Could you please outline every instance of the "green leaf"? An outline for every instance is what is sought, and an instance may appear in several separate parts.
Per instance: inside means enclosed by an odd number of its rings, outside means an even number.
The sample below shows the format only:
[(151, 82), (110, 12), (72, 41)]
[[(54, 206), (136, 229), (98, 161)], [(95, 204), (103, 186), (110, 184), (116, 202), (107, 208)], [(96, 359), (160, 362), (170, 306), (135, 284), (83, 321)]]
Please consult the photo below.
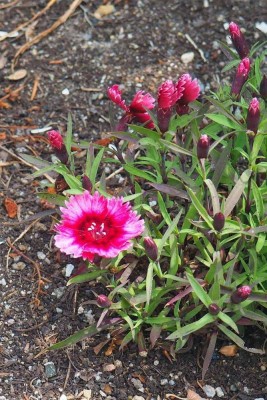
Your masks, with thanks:
[(160, 139), (160, 142), (166, 147), (171, 150), (176, 154), (176, 153), (180, 154), (184, 154), (192, 157), (195, 155), (192, 152), (174, 143), (172, 143), (166, 140), (162, 139)]
[(152, 292), (153, 284), (153, 268), (154, 264), (155, 263), (151, 262), (148, 267), (147, 271), (146, 280), (146, 309), (148, 308), (150, 301)]
[(223, 73), (229, 71), (229, 70), (234, 68), (235, 67), (239, 64), (240, 60), (238, 59), (239, 60), (234, 60), (229, 62), (222, 70), (221, 72)]
[(169, 196), (178, 197), (187, 200), (189, 200), (189, 196), (187, 194), (184, 190), (178, 189), (173, 186), (166, 184), (149, 183), (149, 185), (153, 187), (157, 190), (164, 193), (168, 194)]
[(127, 165), (123, 165), (123, 168), (132, 175), (140, 177), (150, 182), (156, 182), (156, 178), (154, 175), (154, 174), (146, 172), (143, 170), (141, 170), (129, 164), (125, 164)]
[(70, 284), (75, 284), (87, 282), (94, 280), (99, 277), (106, 274), (109, 271), (105, 270), (98, 270), (94, 271), (88, 272), (81, 274), (77, 275), (72, 278), (67, 282), (67, 286), (72, 285)]
[(199, 283), (193, 276), (192, 274), (188, 273), (186, 273), (187, 278), (190, 284), (193, 289), (193, 291), (204, 305), (208, 308), (212, 301), (209, 296), (205, 291), (201, 285)]
[(49, 169), (48, 168), (53, 169), (51, 168), (55, 165), (53, 163), (46, 161), (30, 155), (24, 154), (20, 154), (20, 157), (28, 163), (31, 164), (36, 167), (40, 169), (41, 168), (47, 168), (47, 171), (49, 171)]
[(177, 225), (180, 219), (183, 212), (183, 210), (180, 210), (180, 211), (173, 221), (171, 223), (161, 239), (159, 243), (158, 248), (159, 254), (160, 254), (165, 244), (165, 243), (171, 234), (177, 227)]
[(93, 186), (93, 188), (96, 182), (96, 177), (98, 172), (99, 166), (102, 160), (105, 149), (106, 148), (102, 148), (98, 153), (94, 159), (92, 165), (91, 169), (89, 173), (89, 177)]
[(71, 153), (72, 135), (72, 120), (71, 113), (68, 114), (67, 129), (67, 134), (65, 140), (65, 144), (67, 152), (70, 158)]
[(216, 114), (206, 114), (206, 117), (226, 127), (237, 130), (241, 130), (242, 128), (238, 123), (229, 118), (224, 115)]
[(203, 206), (198, 198), (190, 188), (187, 188), (188, 193), (191, 199), (194, 206), (200, 215), (211, 229), (213, 229), (213, 227), (212, 220), (207, 211)]
[(213, 209), (213, 213), (216, 214), (220, 212), (220, 203), (218, 194), (216, 189), (213, 183), (210, 179), (207, 179), (203, 182), (205, 182), (209, 189), (211, 197), (212, 205)]
[(227, 164), (229, 160), (229, 156), (231, 152), (232, 144), (232, 140), (229, 140), (228, 144), (227, 145), (222, 151), (219, 158), (216, 163), (213, 176), (212, 179), (212, 181), (216, 189), (218, 187), (220, 180)]
[(252, 185), (252, 190), (253, 198), (255, 202), (256, 206), (256, 212), (259, 220), (261, 220), (263, 218), (265, 210), (264, 211), (264, 207), (263, 198), (261, 192), (256, 183), (254, 180), (251, 181)]
[(167, 337), (168, 340), (174, 340), (179, 338), (183, 338), (185, 336), (197, 331), (201, 329), (207, 325), (214, 322), (214, 319), (212, 315), (208, 314), (206, 314), (199, 320), (185, 326), (177, 330)]
[(265, 354), (265, 350), (251, 348), (247, 348), (245, 345), (245, 343), (240, 337), (223, 325), (221, 324), (218, 325), (218, 326), (221, 331), (231, 340), (244, 350), (257, 354)]
[(252, 173), (252, 171), (247, 169), (248, 170), (244, 171), (232, 190), (226, 200), (224, 210), (224, 214), (226, 218), (231, 212), (239, 200), (244, 191), (246, 185)]
[(231, 317), (230, 317), (226, 314), (221, 311), (220, 311), (217, 316), (222, 321), (227, 325), (229, 325), (232, 329), (238, 333), (239, 333), (237, 325), (235, 323)]
[(51, 203), (60, 206), (64, 206), (67, 199), (65, 196), (56, 194), (52, 194), (45, 192), (40, 192), (36, 194), (38, 195), (38, 197)]
[(129, 128), (130, 128), (136, 132), (141, 134), (146, 137), (150, 138), (156, 141), (158, 141), (160, 138), (160, 134), (157, 132), (149, 129), (142, 126), (137, 125), (129, 124)]
[(97, 328), (96, 325), (94, 325), (83, 329), (70, 336), (66, 339), (59, 342), (51, 346), (50, 346), (48, 350), (56, 350), (61, 349), (68, 346), (73, 345), (78, 342), (84, 339), (92, 336), (96, 334), (107, 327), (107, 325), (101, 328)]
[(158, 192), (157, 196), (159, 208), (162, 215), (167, 225), (170, 225), (171, 223), (172, 222), (169, 214), (164, 201), (160, 192)]

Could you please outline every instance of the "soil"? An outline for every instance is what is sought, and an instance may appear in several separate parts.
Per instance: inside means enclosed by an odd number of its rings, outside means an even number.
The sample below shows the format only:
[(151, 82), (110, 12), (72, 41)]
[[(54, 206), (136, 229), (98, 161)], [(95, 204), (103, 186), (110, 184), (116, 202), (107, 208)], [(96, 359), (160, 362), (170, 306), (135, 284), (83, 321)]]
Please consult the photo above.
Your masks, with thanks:
[[(0, 99), (9, 94), (0, 105), (0, 231), (0, 283), (1, 287), (0, 344), (0, 399), (46, 399), (118, 399), (174, 399), (186, 396), (187, 388), (191, 388), (203, 397), (207, 397), (201, 388), (201, 345), (194, 346), (189, 353), (177, 355), (176, 360), (170, 359), (162, 344), (150, 352), (147, 358), (140, 357), (134, 344), (121, 352), (116, 344), (106, 352), (108, 344), (96, 355), (94, 347), (110, 338), (105, 332), (65, 350), (46, 353), (45, 349), (51, 344), (90, 324), (100, 311), (94, 306), (83, 303), (94, 298), (91, 290), (101, 293), (106, 289), (96, 284), (66, 287), (66, 265), (76, 261), (60, 256), (53, 245), (52, 234), (53, 211), (37, 198), (36, 189), (44, 184), (43, 178), (31, 179), (33, 169), (19, 158), (23, 153), (51, 159), (49, 147), (44, 133), (32, 133), (33, 129), (48, 125), (65, 132), (68, 111), (72, 114), (76, 139), (96, 140), (104, 136), (110, 128), (108, 123), (109, 107), (106, 90), (109, 85), (117, 83), (125, 86), (125, 97), (130, 99), (134, 92), (140, 88), (155, 92), (159, 83), (169, 78), (176, 80), (180, 74), (188, 71), (199, 79), (203, 90), (215, 89), (221, 80), (228, 78), (220, 73), (226, 61), (218, 45), (218, 40), (226, 41), (226, 23), (233, 20), (243, 26), (249, 43), (264, 39), (264, 34), (255, 28), (255, 23), (266, 21), (267, 8), (264, 0), (250, 1), (209, 0), (204, 1), (166, 0), (115, 1), (115, 11), (97, 20), (93, 14), (102, 1), (84, 1), (67, 21), (20, 57), (14, 70), (25, 69), (28, 75), (20, 81), (8, 80), (15, 52), (25, 43), (25, 31), (18, 36), (0, 42)], [(234, 357), (224, 357), (217, 350), (204, 383), (221, 388), (225, 399), (249, 400), (267, 397), (266, 373), (267, 363), (265, 357), (241, 351)], [(10, 7), (3, 8), (7, 1), (0, 4), (0, 31), (10, 31), (29, 19), (46, 5), (47, 1), (10, 1)], [(71, 0), (57, 2), (27, 31), (27, 35), (35, 35), (52, 25), (67, 9)], [(18, 206), (17, 218), (12, 219), (8, 217), (4, 204), (6, 197), (14, 200)], [(262, 345), (263, 339), (256, 330), (247, 338), (251, 347)], [(186, 66), (181, 60), (181, 55), (193, 51), (194, 59)], [(31, 100), (35, 79), (39, 81), (36, 96)], [(38, 270), (44, 284), (38, 288)], [(221, 340), (217, 349), (228, 343)], [(188, 37), (196, 43), (195, 49)]]

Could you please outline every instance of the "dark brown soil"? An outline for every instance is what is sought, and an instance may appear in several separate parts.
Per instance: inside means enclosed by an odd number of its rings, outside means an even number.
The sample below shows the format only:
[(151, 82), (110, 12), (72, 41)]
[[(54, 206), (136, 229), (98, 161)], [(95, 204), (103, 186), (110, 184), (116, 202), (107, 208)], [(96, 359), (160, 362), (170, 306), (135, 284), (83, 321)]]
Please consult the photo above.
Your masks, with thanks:
[[(115, 11), (99, 20), (92, 15), (102, 1), (84, 1), (71, 18), (53, 33), (22, 55), (15, 69), (25, 68), (28, 76), (17, 83), (8, 79), (14, 54), (25, 41), (25, 34), (0, 42), (0, 98), (23, 85), (18, 97), (3, 99), (11, 108), (0, 107), (0, 203), (7, 197), (15, 200), (19, 207), (18, 218), (9, 219), (3, 204), (0, 207), (0, 284), (2, 297), (0, 323), (0, 399), (62, 399), (64, 393), (68, 399), (88, 399), (91, 389), (91, 399), (123, 400), (132, 399), (167, 399), (169, 393), (186, 398), (186, 390), (189, 386), (203, 397), (207, 397), (201, 389), (201, 363), (199, 339), (189, 353), (179, 355), (171, 363), (160, 346), (154, 350), (145, 358), (138, 356), (136, 346), (129, 346), (122, 354), (116, 346), (110, 356), (105, 355), (106, 347), (96, 355), (92, 348), (108, 338), (104, 333), (66, 350), (48, 353), (42, 352), (51, 344), (88, 325), (99, 312), (94, 306), (82, 303), (93, 298), (91, 285), (66, 288), (65, 266), (75, 261), (60, 258), (53, 245), (51, 227), (53, 215), (36, 220), (33, 215), (46, 210), (36, 196), (36, 185), (40, 187), (44, 182), (39, 178), (33, 181), (31, 177), (32, 168), (10, 154), (12, 152), (19, 157), (23, 153), (51, 158), (44, 134), (33, 134), (30, 130), (50, 125), (65, 132), (68, 111), (72, 113), (76, 139), (96, 140), (109, 130), (106, 90), (109, 85), (116, 83), (125, 85), (125, 95), (130, 98), (137, 89), (143, 88), (155, 93), (157, 85), (167, 78), (176, 79), (180, 73), (189, 71), (201, 81), (203, 90), (214, 89), (224, 77), (220, 73), (226, 61), (217, 44), (217, 40), (225, 41), (227, 34), (224, 24), (233, 20), (245, 28), (249, 43), (264, 39), (264, 34), (255, 28), (255, 23), (266, 21), (267, 8), (264, 0), (252, 1), (215, 0), (211, 1), (155, 0), (116, 1)], [(204, 383), (223, 389), (225, 399), (252, 400), (258, 398), (267, 398), (266, 371), (267, 363), (264, 357), (240, 351), (237, 356), (228, 359), (216, 352)], [(10, 31), (42, 9), (47, 1), (19, 1), (12, 7), (0, 9), (0, 31)], [(57, 1), (38, 21), (33, 34), (46, 29), (64, 13), (72, 1)], [(263, 342), (258, 332), (252, 331), (248, 339), (250, 346), (256, 347)], [(181, 62), (181, 54), (194, 51), (194, 60), (187, 66)], [(36, 269), (40, 265), (43, 280), (42, 293), (38, 293)], [(46, 362), (53, 362), (56, 370), (54, 377), (48, 377)], [(30, 100), (35, 79), (39, 76), (38, 90), (34, 101)], [(206, 63), (184, 34), (189, 36), (203, 52)], [(105, 372), (106, 364), (112, 364), (116, 367), (113, 371)], [(7, 240), (20, 251), (20, 255), (7, 244)], [(100, 293), (105, 289), (97, 286), (93, 289)], [(36, 303), (37, 294), (41, 304)], [(217, 349), (225, 343), (220, 341)], [(63, 94), (67, 88), (70, 94)]]

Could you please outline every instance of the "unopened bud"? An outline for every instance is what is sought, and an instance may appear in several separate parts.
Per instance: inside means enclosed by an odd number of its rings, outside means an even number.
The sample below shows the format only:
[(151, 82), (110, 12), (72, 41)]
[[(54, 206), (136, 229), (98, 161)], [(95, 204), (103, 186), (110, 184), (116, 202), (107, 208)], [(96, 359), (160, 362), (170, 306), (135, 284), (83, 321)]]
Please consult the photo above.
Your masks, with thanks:
[(237, 304), (241, 303), (241, 302), (246, 300), (250, 295), (252, 291), (251, 287), (247, 285), (243, 285), (245, 286), (242, 286), (237, 289), (232, 293), (231, 298), (232, 303)]
[(87, 175), (84, 175), (82, 179), (82, 187), (86, 190), (90, 192), (92, 191), (92, 183)]
[(242, 59), (248, 56), (249, 52), (249, 47), (242, 32), (241, 31), (238, 25), (233, 22), (231, 22), (229, 26), (229, 30), (231, 37), (232, 42), (235, 48), (241, 59)]
[(106, 295), (102, 294), (98, 296), (97, 295), (96, 301), (99, 306), (103, 308), (109, 308), (111, 306), (112, 302)]
[(201, 136), (197, 143), (197, 157), (200, 159), (205, 159), (209, 156), (208, 155), (210, 144), (210, 140), (208, 136), (206, 135), (201, 135)]
[(260, 119), (260, 113), (259, 102), (257, 98), (253, 98), (250, 103), (249, 106), (246, 121), (247, 125), (247, 129), (254, 132), (256, 134), (258, 130), (258, 127)]
[(209, 305), (208, 308), (210, 314), (213, 315), (217, 315), (220, 311), (220, 309), (218, 305), (214, 303), (213, 303)]
[(145, 251), (147, 255), (152, 261), (156, 261), (158, 258), (158, 250), (157, 246), (155, 242), (152, 238), (148, 237), (145, 237), (144, 240), (144, 245)]
[(267, 79), (266, 75), (263, 75), (263, 77), (260, 84), (260, 93), (262, 98), (266, 101), (267, 99)]
[(67, 164), (68, 160), (68, 156), (67, 152), (63, 139), (61, 135), (58, 131), (54, 130), (48, 132), (47, 133), (51, 147), (52, 147), (56, 156), (63, 164)]
[(221, 231), (223, 229), (225, 222), (225, 217), (223, 213), (221, 212), (219, 212), (215, 214), (213, 220), (213, 224), (214, 228), (218, 231)]
[(245, 82), (247, 81), (250, 70), (250, 62), (249, 58), (244, 58), (240, 63), (238, 66), (235, 77), (232, 84), (231, 92), (234, 96), (238, 97)]
[(172, 113), (172, 108), (166, 109), (159, 108), (157, 111), (157, 120), (159, 128), (162, 133), (165, 133), (169, 128), (169, 124)]

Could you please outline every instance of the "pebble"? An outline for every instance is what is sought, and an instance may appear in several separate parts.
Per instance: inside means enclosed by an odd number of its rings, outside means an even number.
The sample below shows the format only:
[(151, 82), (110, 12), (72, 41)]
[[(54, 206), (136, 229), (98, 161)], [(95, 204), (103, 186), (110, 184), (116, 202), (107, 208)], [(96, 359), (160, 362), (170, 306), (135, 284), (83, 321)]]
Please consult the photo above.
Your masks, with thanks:
[(120, 360), (116, 360), (115, 359), (114, 364), (116, 367), (117, 368), (121, 368), (122, 366), (122, 362)]
[(265, 22), (256, 22), (255, 27), (261, 31), (262, 32), (266, 34), (267, 32), (267, 23)]
[(62, 394), (59, 399), (60, 400), (67, 400), (67, 398), (65, 394)]
[(113, 364), (105, 364), (103, 367), (103, 371), (106, 372), (111, 372), (115, 370), (116, 368), (117, 367)]
[(203, 390), (207, 396), (207, 397), (212, 398), (216, 395), (216, 391), (215, 390), (212, 386), (208, 385), (204, 385), (203, 388)]
[(141, 383), (139, 379), (133, 378), (132, 377), (131, 381), (134, 387), (139, 391), (144, 392), (144, 388), (142, 383)]
[(253, 399), (256, 400), (266, 400), (263, 398), (255, 398), (257, 399)]
[(136, 395), (131, 399), (134, 400), (145, 400), (144, 397)]
[(6, 278), (2, 278), (0, 281), (0, 283), (2, 286), (6, 286), (7, 284), (6, 280), (4, 279)]
[(163, 386), (168, 384), (168, 379), (161, 379), (160, 384)]
[(45, 374), (47, 378), (51, 378), (57, 375), (55, 364), (52, 362), (48, 362), (44, 364), (45, 370)]
[(12, 269), (19, 271), (22, 271), (26, 266), (27, 265), (23, 262), (19, 262), (17, 263), (13, 263), (12, 265)]
[(65, 287), (58, 287), (60, 288), (56, 288), (52, 293), (52, 295), (56, 296), (57, 298), (61, 298), (63, 296), (65, 289)]
[(66, 89), (62, 90), (62, 94), (66, 96), (67, 96), (71, 93), (70, 92), (68, 88), (64, 88)]
[(74, 267), (74, 265), (72, 264), (67, 264), (66, 267), (65, 275), (66, 277), (70, 277), (73, 271)]
[(44, 260), (46, 257), (46, 255), (42, 252), (37, 252), (37, 256), (39, 260)]
[(233, 392), (236, 392), (238, 390), (236, 386), (234, 384), (230, 386), (230, 390)]
[(169, 383), (170, 386), (174, 386), (176, 384), (174, 380), (170, 380)]
[(188, 64), (193, 61), (194, 57), (194, 52), (189, 52), (182, 54), (181, 59), (181, 60), (184, 64)]
[(221, 398), (222, 397), (224, 397), (224, 393), (221, 387), (218, 387), (215, 389), (217, 396)]

